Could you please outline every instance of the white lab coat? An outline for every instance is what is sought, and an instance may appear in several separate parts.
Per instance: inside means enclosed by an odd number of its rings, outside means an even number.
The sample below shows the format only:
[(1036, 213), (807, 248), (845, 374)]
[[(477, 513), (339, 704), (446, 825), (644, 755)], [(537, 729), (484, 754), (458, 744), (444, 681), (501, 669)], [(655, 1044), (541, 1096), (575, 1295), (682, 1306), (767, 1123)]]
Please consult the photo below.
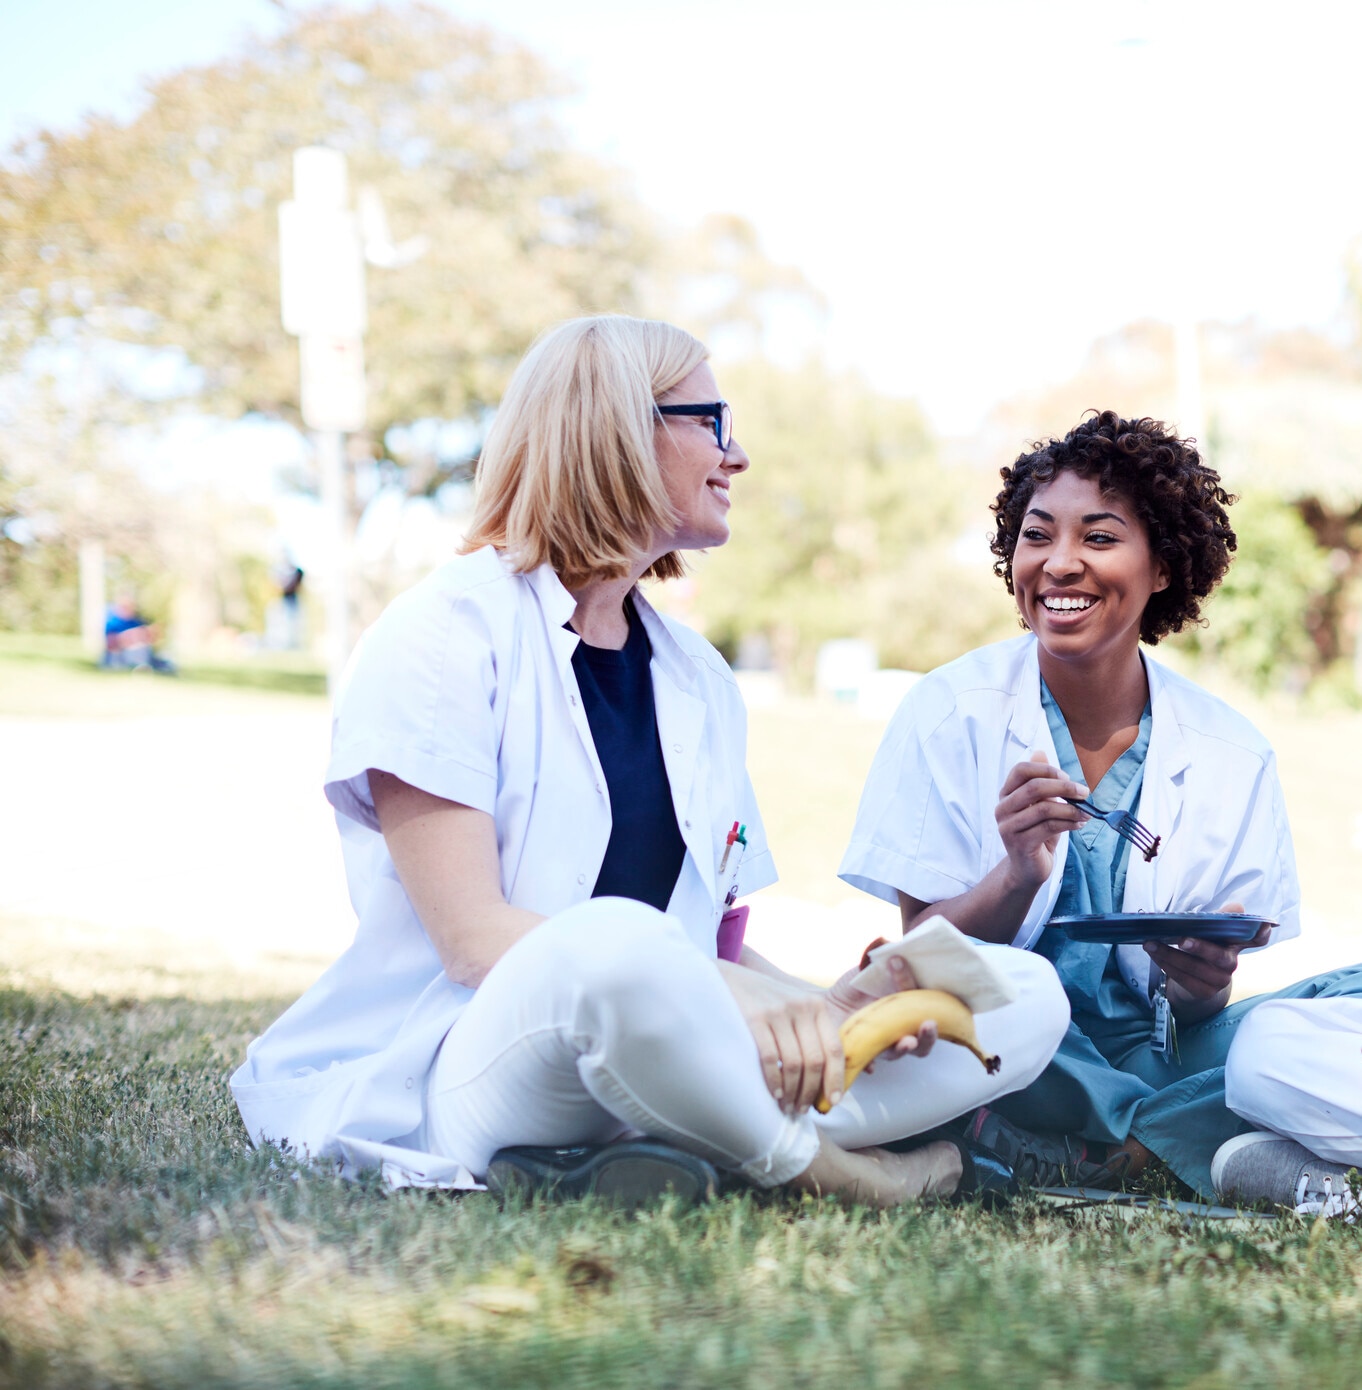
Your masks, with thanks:
[[(854, 832), (839, 871), (844, 880), (892, 903), (898, 891), (930, 904), (965, 892), (1006, 856), (994, 811), (1009, 769), (1038, 750), (1060, 765), (1041, 702), (1037, 641), (1029, 634), (974, 651), (926, 676), (910, 690), (886, 730), (862, 795)], [(1271, 747), (1243, 715), (1145, 655), (1153, 725), (1137, 816), (1163, 840), (1153, 861), (1131, 852), (1123, 902), (1124, 911), (1218, 909), (1231, 900), (1278, 922), (1272, 941), (1299, 934), (1299, 889), (1289, 826)], [(1054, 908), (1062, 878), (1069, 837), (1060, 837), (1050, 878), (1038, 893), (1012, 944), (1033, 947)], [(1136, 995), (1148, 999), (1150, 959), (1139, 945), (1117, 948), (1123, 976)]]
[[(325, 791), (336, 810), (358, 930), (353, 944), (308, 992), (253, 1043), (230, 1084), (252, 1140), (283, 1142), (315, 1158), (334, 1160), (347, 1174), (379, 1165), (393, 1184), (479, 1186), (471, 1172), (423, 1148), (425, 1082), (439, 1047), (473, 992), (449, 980), (397, 876), (374, 814), (366, 770), (380, 768), (416, 787), (492, 814), (497, 829), (504, 898), (511, 904), (549, 917), (590, 898), (612, 830), (609, 797), (570, 661), (579, 637), (565, 626), (576, 604), (550, 567), (515, 575), (491, 548), (452, 560), (392, 604), (359, 644), (338, 697)], [(668, 909), (703, 953), (716, 956), (716, 926), (730, 885), (743, 895), (776, 879), (745, 765), (746, 715), (732, 672), (712, 646), (681, 624), (662, 618), (636, 593), (636, 606), (652, 646), (652, 678), (662, 751), (686, 856)], [(747, 851), (717, 876), (727, 833), (735, 820), (747, 825)]]

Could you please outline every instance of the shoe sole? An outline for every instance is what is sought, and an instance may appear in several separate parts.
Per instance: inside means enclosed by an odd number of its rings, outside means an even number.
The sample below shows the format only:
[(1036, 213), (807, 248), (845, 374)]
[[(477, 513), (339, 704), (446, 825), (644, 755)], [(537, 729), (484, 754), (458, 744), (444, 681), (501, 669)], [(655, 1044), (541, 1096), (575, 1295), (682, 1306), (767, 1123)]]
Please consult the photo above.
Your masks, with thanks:
[(657, 1143), (633, 1141), (607, 1146), (568, 1170), (542, 1160), (523, 1150), (501, 1150), (491, 1158), (485, 1180), (490, 1191), (504, 1198), (514, 1193), (524, 1198), (542, 1195), (558, 1201), (594, 1196), (610, 1204), (626, 1208), (643, 1206), (670, 1194), (690, 1206), (712, 1198), (718, 1186), (718, 1172), (707, 1161)]

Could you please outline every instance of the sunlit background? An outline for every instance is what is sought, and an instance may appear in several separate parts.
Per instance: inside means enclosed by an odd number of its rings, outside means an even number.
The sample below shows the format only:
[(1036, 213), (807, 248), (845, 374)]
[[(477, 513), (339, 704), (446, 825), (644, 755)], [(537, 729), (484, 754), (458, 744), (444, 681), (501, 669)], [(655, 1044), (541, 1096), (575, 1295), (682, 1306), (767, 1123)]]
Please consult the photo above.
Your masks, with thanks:
[[(754, 468), (735, 493), (734, 541), (661, 598), (736, 661), (753, 707), (753, 765), (785, 881), (755, 912), (761, 941), (796, 966), (824, 973), (891, 922), (836, 884), (834, 869), (880, 727), (912, 675), (1016, 628), (984, 547), (998, 466), (1094, 407), (1165, 417), (1196, 438), (1237, 493), (1240, 555), (1203, 628), (1177, 641), (1168, 656), (1247, 708), (1279, 745), (1299, 843), (1312, 939), (1263, 982), (1354, 956), (1362, 923), (1347, 868), (1362, 846), (1359, 601), (1362, 549), (1362, 181), (1356, 177), (1358, 8), (1342, 3), (1064, 3), (1060, 0), (625, 3), (492, 0), (392, 6), (9, 0), (0, 24), (0, 731), (8, 767), (28, 793), (0, 807), (0, 924), (84, 943), (150, 932), (248, 956), (318, 960), (344, 946), (352, 925), (320, 783), (327, 657), (458, 543), (478, 444), (515, 358), (543, 326), (576, 312), (617, 309), (670, 316), (706, 337)], [(292, 196), (292, 152), (310, 144), (344, 152), (367, 251), (366, 414), (344, 440), (342, 491), (328, 523), (317, 434), (300, 417), (298, 343), (280, 324), (278, 205)], [(121, 595), (156, 625), (179, 681), (95, 670), (105, 607)]]

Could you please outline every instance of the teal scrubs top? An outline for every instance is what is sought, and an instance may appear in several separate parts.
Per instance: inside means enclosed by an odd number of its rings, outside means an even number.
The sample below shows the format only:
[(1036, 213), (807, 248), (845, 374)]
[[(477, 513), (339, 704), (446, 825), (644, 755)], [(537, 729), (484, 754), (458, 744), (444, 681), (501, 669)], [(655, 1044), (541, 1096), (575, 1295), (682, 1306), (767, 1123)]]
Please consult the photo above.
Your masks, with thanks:
[[(1121, 912), (1131, 846), (1103, 821), (1094, 818), (1071, 833), (1060, 889), (1052, 917)], [(1061, 930), (1047, 927), (1037, 948), (1053, 961), (1075, 1009), (1110, 1017), (1115, 1011), (1125, 1015), (1132, 1005), (1147, 1013), (1147, 1003), (1134, 999), (1119, 972), (1115, 951), (1109, 946), (1070, 942)], [(1090, 794), (1091, 803), (1103, 811), (1121, 809), (1137, 815), (1145, 763), (1152, 727), (1152, 711), (1146, 702), (1134, 743), (1120, 756)], [(1086, 780), (1063, 714), (1048, 687), (1041, 681), (1041, 700), (1062, 770), (1076, 782)]]

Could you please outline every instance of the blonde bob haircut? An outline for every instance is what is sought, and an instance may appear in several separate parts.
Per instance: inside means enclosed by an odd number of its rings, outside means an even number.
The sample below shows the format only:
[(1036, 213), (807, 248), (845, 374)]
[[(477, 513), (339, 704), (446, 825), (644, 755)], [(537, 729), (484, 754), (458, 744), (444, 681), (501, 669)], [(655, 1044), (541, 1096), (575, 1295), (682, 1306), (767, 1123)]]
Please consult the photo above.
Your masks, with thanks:
[[(595, 579), (621, 577), (631, 570), (654, 537), (677, 523), (665, 489), (655, 450), (655, 402), (708, 357), (708, 350), (693, 335), (666, 323), (615, 314), (569, 320), (541, 334), (514, 372), (485, 444), (477, 467), (475, 515), (461, 550), (465, 553), (490, 544), (505, 553), (518, 573), (549, 563), (569, 590)], [(645, 577), (671, 579), (685, 573), (680, 554), (669, 551), (651, 566)]]

